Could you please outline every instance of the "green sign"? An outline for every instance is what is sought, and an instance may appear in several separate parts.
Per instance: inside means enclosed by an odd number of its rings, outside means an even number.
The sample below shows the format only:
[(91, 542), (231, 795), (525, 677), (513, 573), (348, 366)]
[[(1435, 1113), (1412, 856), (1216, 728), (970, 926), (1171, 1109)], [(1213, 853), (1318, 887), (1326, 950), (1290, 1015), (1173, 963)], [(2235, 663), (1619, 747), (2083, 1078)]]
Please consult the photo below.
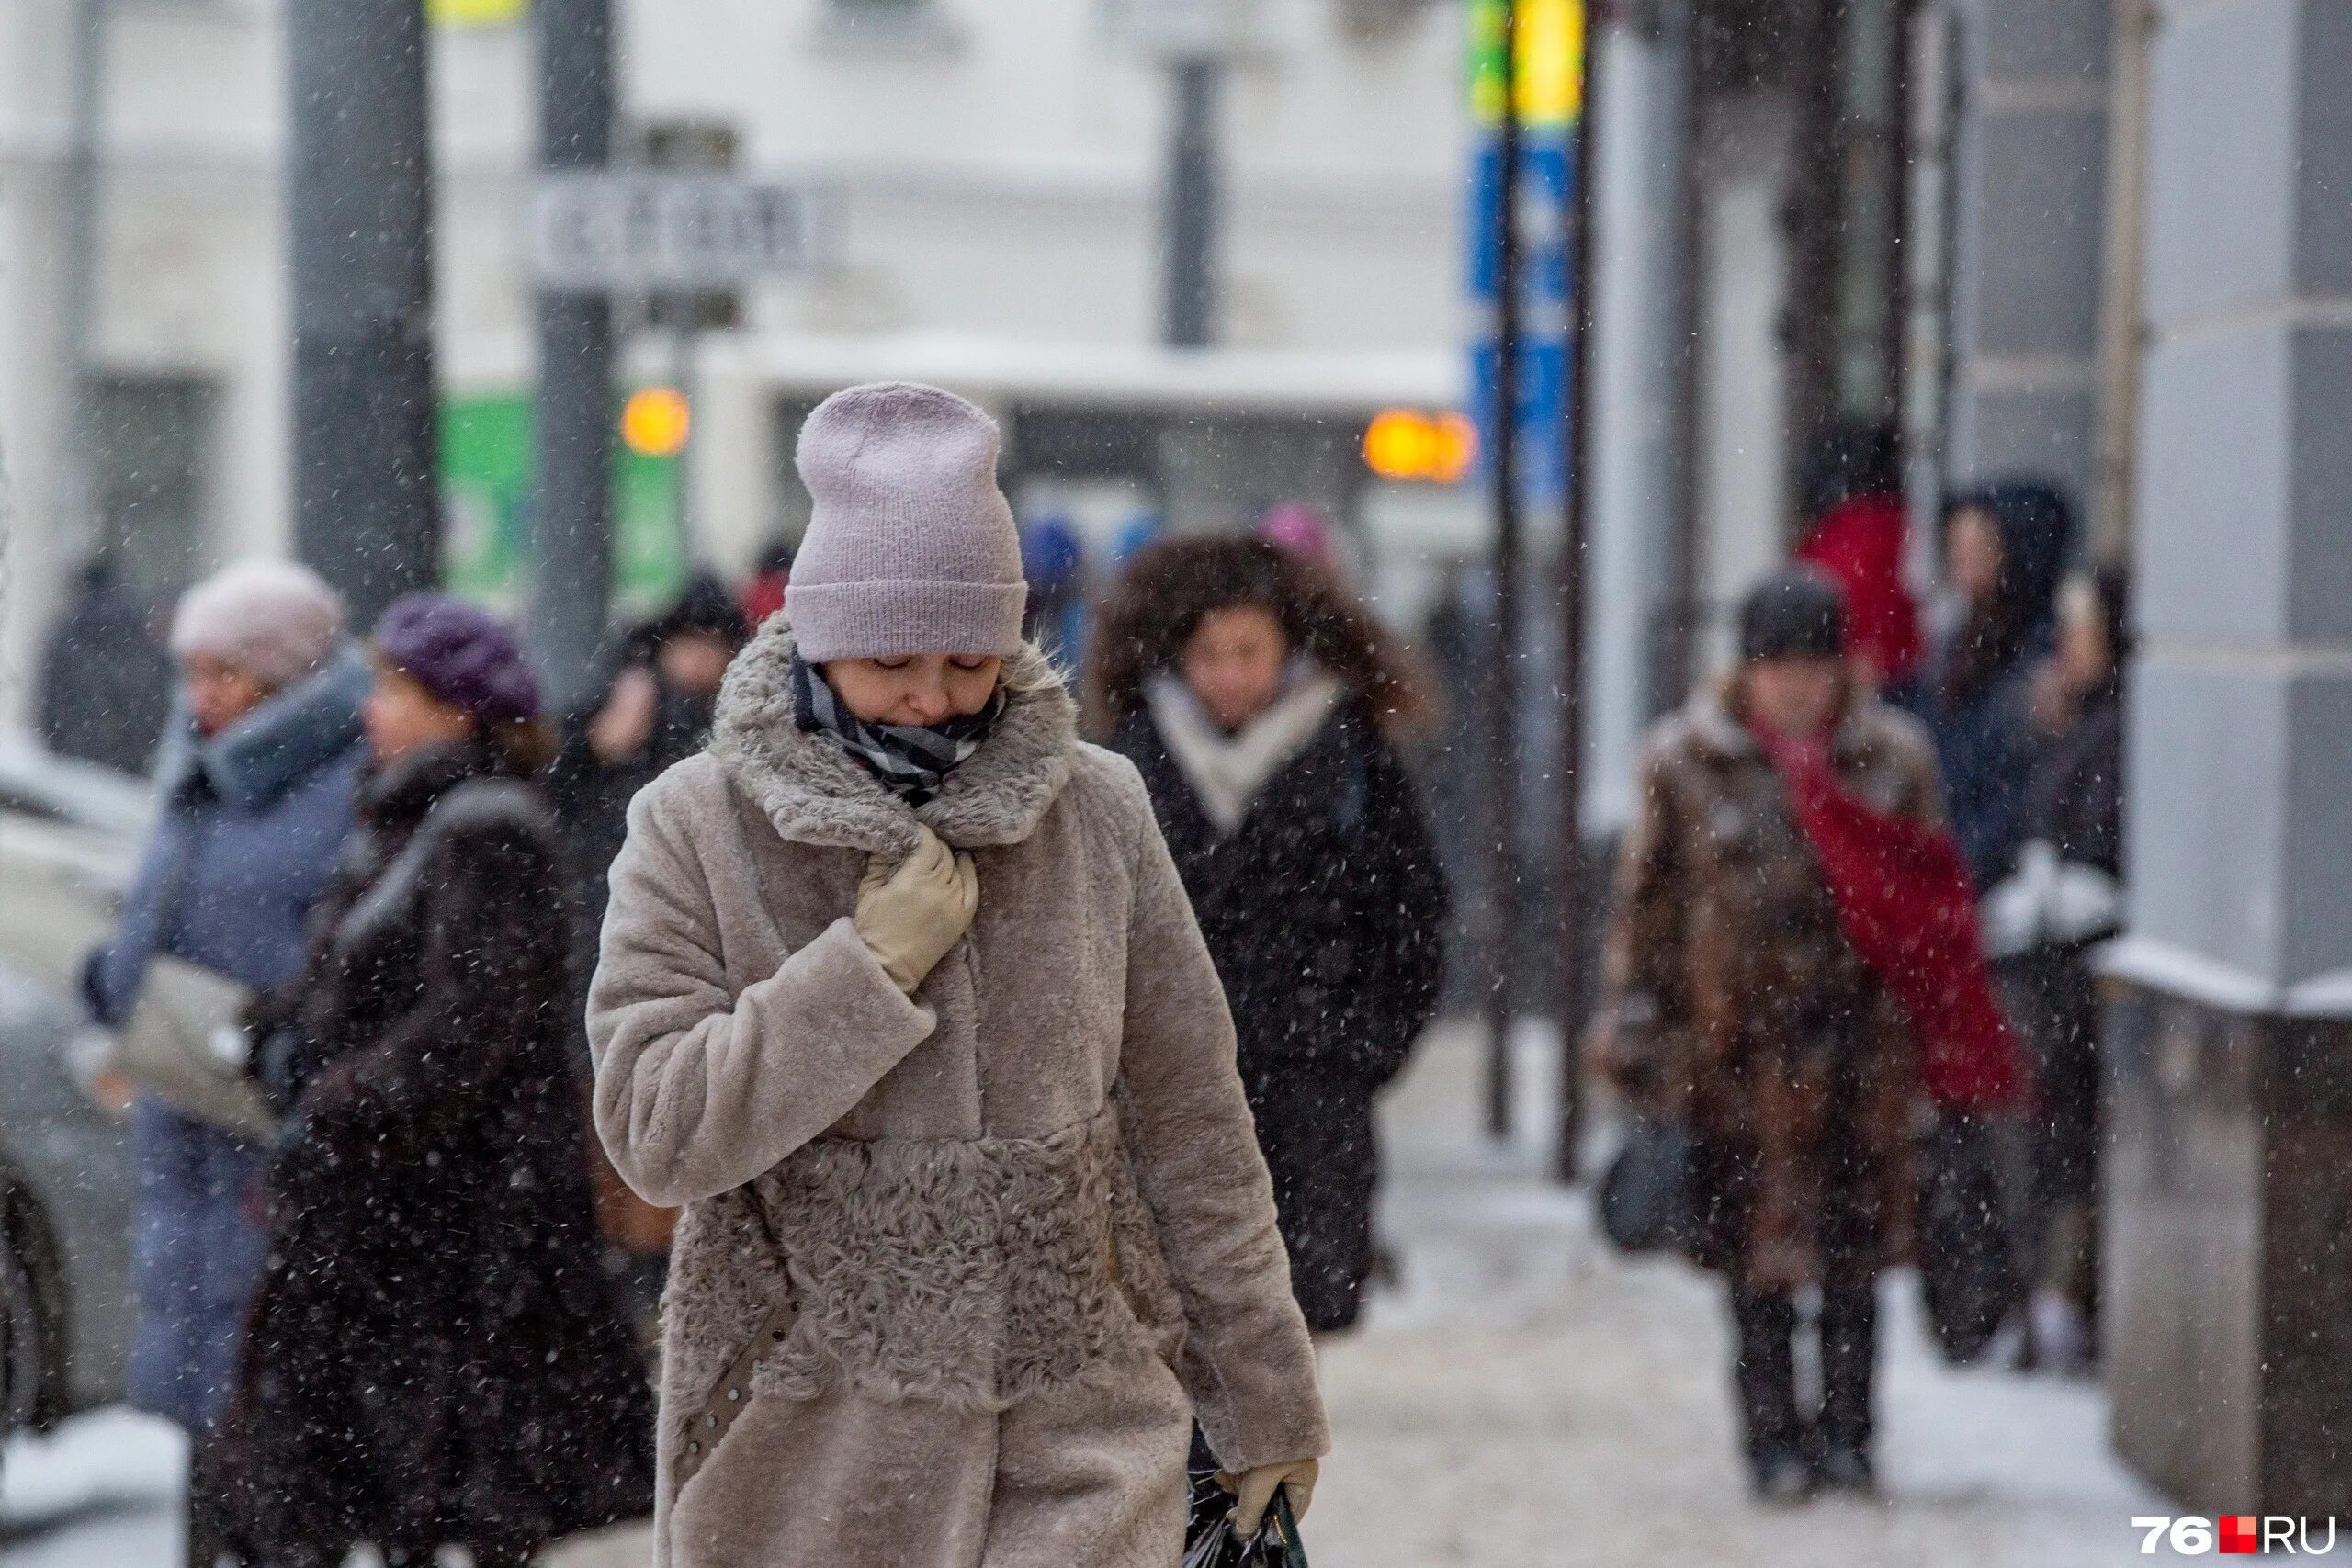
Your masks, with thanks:
[[(520, 608), (524, 570), (523, 514), (530, 501), (535, 449), (533, 402), (521, 393), (448, 399), (442, 407), (439, 424), (441, 479), (447, 528), (444, 547), (444, 580), (454, 593), (509, 609)], [(632, 615), (650, 613), (671, 601), (684, 581), (686, 566), (682, 527), (679, 458), (640, 456), (616, 443), (613, 462), (615, 610)]]
[[(1512, 28), (1516, 34), (1514, 88), (1520, 123), (1536, 130), (1562, 130), (1577, 124), (1582, 110), (1586, 21), (1584, 0), (1514, 0)], [(1505, 0), (1470, 0), (1466, 19), (1471, 110), (1474, 123), (1487, 128), (1501, 123)]]

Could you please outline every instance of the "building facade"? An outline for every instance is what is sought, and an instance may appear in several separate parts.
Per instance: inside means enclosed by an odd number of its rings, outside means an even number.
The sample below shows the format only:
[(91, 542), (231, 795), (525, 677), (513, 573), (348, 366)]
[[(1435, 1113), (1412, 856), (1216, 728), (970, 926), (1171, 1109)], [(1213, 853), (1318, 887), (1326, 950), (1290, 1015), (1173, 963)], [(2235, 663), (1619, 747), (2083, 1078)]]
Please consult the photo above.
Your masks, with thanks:
[[(693, 394), (695, 432), (683, 461), (621, 476), (623, 590), (651, 595), (689, 559), (738, 568), (803, 521), (789, 451), (800, 415), (828, 390), (854, 380), (903, 376), (942, 381), (989, 404), (1008, 430), (1006, 483), (1026, 515), (1057, 514), (1100, 543), (1148, 516), (1173, 528), (1241, 525), (1283, 501), (1312, 502), (1360, 531), (1378, 580), (1409, 600), (1428, 574), (1380, 564), (1475, 549), (1480, 512), (1466, 487), (1398, 487), (1373, 481), (1357, 451), (1366, 418), (1383, 406), (1451, 409), (1464, 394), (1461, 215), (1467, 156), (1459, 17), (1421, 0), (1269, 0), (1222, 70), (1215, 342), (1201, 350), (1161, 347), (1161, 192), (1172, 97), (1170, 71), (1122, 30), (1114, 0), (625, 0), (619, 10), (623, 147), (665, 124), (724, 128), (741, 172), (807, 181), (829, 195), (823, 266), (744, 290), (736, 326), (686, 335), (651, 328), (629, 333), (624, 383), (680, 380)], [(22, 718), (28, 671), (74, 566), (103, 544), (141, 590), (158, 598), (223, 558), (286, 547), (289, 439), (283, 167), (287, 94), (279, 0), (106, 0), (93, 136), (96, 220), (75, 248), (74, 41), (87, 0), (0, 0), (0, 452), (9, 494), (8, 571), (0, 582), (0, 717)], [(533, 365), (526, 226), (532, 126), (530, 31), (520, 5), (440, 2), (433, 39), (436, 318), (451, 574), (492, 596), (513, 592)], [(70, 285), (88, 276), (86, 440), (73, 441)]]

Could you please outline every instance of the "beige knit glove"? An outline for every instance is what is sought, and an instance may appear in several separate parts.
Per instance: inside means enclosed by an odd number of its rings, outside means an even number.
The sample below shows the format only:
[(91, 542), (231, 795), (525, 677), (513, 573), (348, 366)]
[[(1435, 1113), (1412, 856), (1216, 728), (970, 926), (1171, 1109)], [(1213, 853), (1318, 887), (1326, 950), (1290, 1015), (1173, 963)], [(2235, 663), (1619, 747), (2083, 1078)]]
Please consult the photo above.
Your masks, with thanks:
[(1279, 1485), (1288, 1491), (1294, 1517), (1303, 1518), (1308, 1508), (1319, 1472), (1319, 1462), (1313, 1459), (1255, 1467), (1237, 1475), (1219, 1470), (1216, 1479), (1225, 1488), (1238, 1495), (1232, 1517), (1236, 1535), (1245, 1540), (1256, 1533)]
[(976, 869), (968, 853), (954, 852), (926, 825), (914, 851), (894, 867), (880, 854), (871, 857), (861, 884), (853, 920), (855, 931), (899, 987), (910, 996), (934, 966), (968, 930), (977, 909), (978, 891)]

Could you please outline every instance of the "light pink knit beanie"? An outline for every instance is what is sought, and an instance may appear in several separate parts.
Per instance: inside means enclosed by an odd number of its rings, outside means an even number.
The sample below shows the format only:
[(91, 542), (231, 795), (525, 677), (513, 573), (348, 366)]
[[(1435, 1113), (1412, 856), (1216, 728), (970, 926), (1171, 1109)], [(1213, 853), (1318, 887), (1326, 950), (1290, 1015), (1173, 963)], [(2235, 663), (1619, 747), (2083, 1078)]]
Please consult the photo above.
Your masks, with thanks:
[(810, 522), (795, 558), (785, 605), (801, 656), (810, 662), (933, 652), (1009, 656), (1019, 650), (1026, 594), (1015, 521), (995, 478), (1000, 445), (997, 426), (982, 411), (944, 389), (893, 381), (853, 387), (831, 396), (808, 416), (798, 437), (797, 466), (814, 503)]
[(343, 638), (345, 612), (341, 598), (312, 570), (296, 562), (278, 559), (252, 559), (231, 564), (184, 592), (176, 607), (169, 638), (172, 652), (182, 660), (199, 653), (225, 660), (278, 691), (323, 667)]

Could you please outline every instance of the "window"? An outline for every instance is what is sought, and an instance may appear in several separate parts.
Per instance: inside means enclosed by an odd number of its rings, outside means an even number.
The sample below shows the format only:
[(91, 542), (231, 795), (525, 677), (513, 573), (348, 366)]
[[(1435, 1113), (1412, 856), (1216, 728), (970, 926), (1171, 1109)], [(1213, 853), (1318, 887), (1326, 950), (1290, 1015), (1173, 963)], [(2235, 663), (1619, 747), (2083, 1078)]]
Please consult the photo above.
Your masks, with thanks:
[(186, 377), (101, 376), (92, 384), (90, 485), (96, 539), (119, 562), (126, 583), (143, 597), (161, 601), (186, 586), (198, 570), (209, 534), (211, 460), (218, 421), (218, 391), (209, 381)]
[(854, 51), (872, 51), (895, 54), (940, 52), (954, 48), (962, 36), (943, 14), (937, 0), (829, 0), (820, 23), (819, 38), (821, 44)]

